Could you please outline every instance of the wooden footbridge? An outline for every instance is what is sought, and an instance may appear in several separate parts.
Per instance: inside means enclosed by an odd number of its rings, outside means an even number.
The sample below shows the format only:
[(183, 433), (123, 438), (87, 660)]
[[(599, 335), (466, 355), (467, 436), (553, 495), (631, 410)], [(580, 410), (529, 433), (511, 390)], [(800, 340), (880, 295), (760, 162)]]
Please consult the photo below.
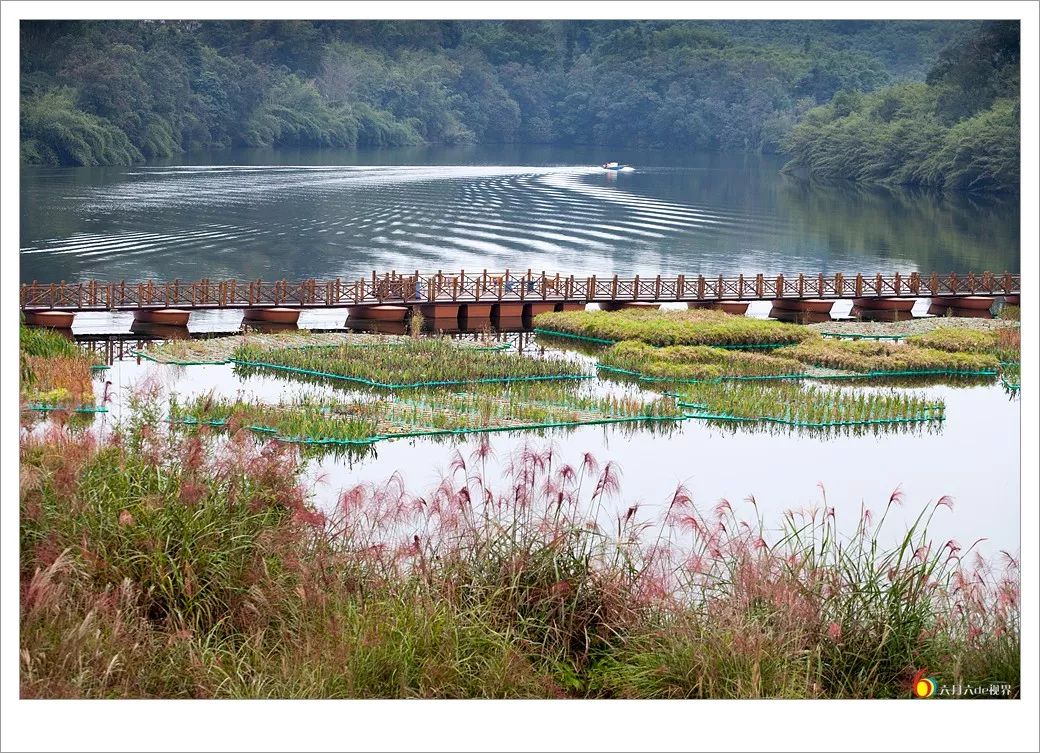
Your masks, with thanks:
[(340, 278), (297, 282), (224, 280), (119, 282), (33, 283), (20, 285), (20, 307), (30, 323), (69, 328), (77, 312), (133, 311), (137, 320), (184, 326), (192, 310), (243, 309), (246, 319), (293, 323), (304, 308), (349, 308), (354, 319), (403, 319), (411, 308), (437, 319), (455, 317), (514, 317), (599, 304), (602, 308), (669, 303), (719, 307), (738, 312), (752, 301), (768, 301), (788, 310), (818, 311), (837, 300), (849, 299), (865, 310), (908, 310), (917, 298), (930, 298), (955, 308), (985, 308), (998, 296), (1016, 304), (1020, 293), (1020, 275), (1010, 273), (847, 275), (780, 275), (607, 277), (488, 270), (452, 273), (389, 272), (353, 280)]

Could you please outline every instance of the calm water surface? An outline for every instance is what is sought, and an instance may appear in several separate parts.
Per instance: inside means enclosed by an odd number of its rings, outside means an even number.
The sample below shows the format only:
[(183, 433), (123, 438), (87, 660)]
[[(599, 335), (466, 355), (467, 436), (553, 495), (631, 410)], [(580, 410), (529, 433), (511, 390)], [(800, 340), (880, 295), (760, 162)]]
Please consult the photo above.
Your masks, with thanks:
[[(921, 191), (810, 184), (778, 173), (783, 161), (777, 157), (708, 155), (678, 156), (669, 152), (525, 147), (478, 147), (350, 151), (242, 151), (195, 155), (179, 164), (105, 168), (21, 168), (21, 280), (141, 279), (358, 277), (377, 269), (536, 269), (578, 274), (687, 274), (1019, 271), (1019, 199), (970, 196)], [(633, 164), (633, 172), (608, 173), (595, 166), (612, 157)]]

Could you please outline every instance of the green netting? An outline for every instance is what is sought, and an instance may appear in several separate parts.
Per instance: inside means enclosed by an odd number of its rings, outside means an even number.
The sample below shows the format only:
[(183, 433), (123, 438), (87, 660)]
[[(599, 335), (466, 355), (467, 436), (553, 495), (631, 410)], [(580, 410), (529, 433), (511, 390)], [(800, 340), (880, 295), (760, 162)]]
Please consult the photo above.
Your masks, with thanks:
[(42, 412), (55, 412), (92, 413), (107, 413), (109, 408), (102, 406), (80, 406), (74, 407), (39, 404), (27, 404), (23, 410)]
[(569, 374), (509, 377), (493, 377), (469, 380), (443, 380), (406, 383), (384, 383), (361, 377), (356, 377), (285, 366), (265, 362), (247, 361), (230, 359), (233, 364), (257, 368), (266, 368), (309, 376), (353, 382), (367, 386), (391, 390), (427, 387), (460, 386), (479, 384), (489, 384), (592, 379), (593, 375), (582, 374), (578, 375)]
[(1002, 385), (1007, 389), (1013, 392), (1016, 392), (1020, 390), (1020, 383), (1012, 382), (1008, 381), (1002, 374), (1000, 380)]
[(225, 365), (231, 362), (229, 360), (215, 361), (193, 361), (165, 360), (157, 358), (142, 351), (132, 350), (130, 354), (156, 363), (164, 365), (186, 366), (207, 365)]
[[(814, 422), (798, 421), (783, 418), (766, 416), (754, 417), (744, 417), (727, 414), (701, 413), (694, 413), (686, 414), (686, 418), (695, 419), (740, 422), (750, 423), (755, 422), (773, 423), (804, 428), (832, 428), (929, 422), (946, 420), (944, 414), (932, 415), (928, 410), (923, 415), (905, 418), (879, 419), (866, 419), (843, 421)], [(679, 406), (701, 407), (697, 404), (685, 404), (680, 401)]]
[(845, 379), (852, 380), (875, 379), (903, 376), (997, 376), (997, 370), (953, 370), (949, 369), (892, 371), (877, 371), (835, 374), (813, 374), (804, 372), (774, 375), (729, 375), (707, 379), (660, 377), (651, 376), (634, 371), (597, 363), (596, 368), (601, 370), (624, 374), (646, 382), (659, 382), (683, 384), (716, 384), (727, 381), (790, 380), (794, 379), (835, 380)]

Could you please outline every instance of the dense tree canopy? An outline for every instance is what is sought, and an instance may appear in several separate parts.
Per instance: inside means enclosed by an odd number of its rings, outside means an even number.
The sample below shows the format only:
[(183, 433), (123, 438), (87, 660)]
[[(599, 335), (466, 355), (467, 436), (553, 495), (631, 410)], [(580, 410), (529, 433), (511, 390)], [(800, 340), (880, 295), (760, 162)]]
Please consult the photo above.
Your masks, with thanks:
[[(936, 127), (951, 131), (949, 141), (921, 143), (920, 149), (941, 149), (968, 174), (973, 160), (1000, 161), (1001, 153), (981, 152), (973, 122), (984, 130), (1001, 129), (1009, 116), (1004, 95), (1010, 80), (998, 84), (951, 51), (980, 28), (977, 22), (786, 21), (764, 22), (645, 21), (256, 21), (22, 22), (22, 161), (37, 164), (124, 164), (194, 149), (239, 146), (385, 146), (430, 143), (500, 143), (613, 144), (705, 150), (779, 151), (798, 119), (818, 105), (827, 105), (807, 116), (805, 128), (838, 119), (880, 96), (894, 108), (940, 108)], [(970, 78), (987, 105), (971, 111), (971, 96), (958, 87)], [(918, 101), (924, 91), (935, 100), (931, 106)], [(920, 83), (930, 65), (929, 84)]]
[(937, 186), (950, 189), (976, 191), (1006, 191), (1018, 188), (1020, 154), (1019, 31), (1017, 22), (993, 22), (985, 24), (977, 33), (944, 49), (923, 83), (896, 85), (865, 95), (855, 91), (838, 91), (827, 105), (809, 111), (789, 135), (785, 145), (794, 156), (787, 169), (804, 169), (816, 177)]

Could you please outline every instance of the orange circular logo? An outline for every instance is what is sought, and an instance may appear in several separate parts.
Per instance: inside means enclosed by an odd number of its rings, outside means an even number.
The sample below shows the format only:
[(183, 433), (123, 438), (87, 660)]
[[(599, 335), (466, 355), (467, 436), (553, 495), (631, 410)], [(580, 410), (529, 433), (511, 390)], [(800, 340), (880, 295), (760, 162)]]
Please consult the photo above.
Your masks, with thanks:
[(928, 671), (924, 669), (915, 674), (911, 684), (912, 694), (917, 698), (930, 698), (936, 693), (936, 682), (931, 678), (924, 675)]

